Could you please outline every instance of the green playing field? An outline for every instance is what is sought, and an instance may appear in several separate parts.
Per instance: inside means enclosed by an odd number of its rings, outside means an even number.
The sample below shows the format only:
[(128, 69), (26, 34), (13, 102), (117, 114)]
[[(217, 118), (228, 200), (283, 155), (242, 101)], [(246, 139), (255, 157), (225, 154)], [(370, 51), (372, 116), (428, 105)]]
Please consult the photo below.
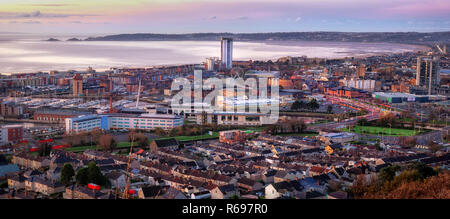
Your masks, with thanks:
[(354, 126), (353, 130), (348, 130), (348, 128), (344, 129), (345, 131), (349, 131), (357, 133), (366, 134), (384, 135), (397, 136), (413, 136), (418, 134), (421, 133), (417, 130), (404, 129), (379, 127), (371, 126)]

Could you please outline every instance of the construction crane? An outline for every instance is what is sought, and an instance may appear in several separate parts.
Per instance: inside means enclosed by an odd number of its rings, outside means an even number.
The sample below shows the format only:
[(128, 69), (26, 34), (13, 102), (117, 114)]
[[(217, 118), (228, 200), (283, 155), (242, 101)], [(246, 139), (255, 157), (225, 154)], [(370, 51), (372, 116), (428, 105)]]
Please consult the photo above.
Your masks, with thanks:
[[(130, 178), (129, 176), (131, 161), (133, 149), (133, 147), (135, 139), (135, 130), (132, 130), (131, 133), (131, 142), (129, 154), (127, 165), (126, 174), (126, 183), (127, 183), (122, 196), (123, 199), (129, 199)], [(138, 122), (136, 122), (136, 130), (138, 126)]]
[(438, 44), (436, 44), (437, 49), (443, 54), (446, 54), (447, 47), (446, 49), (447, 46), (444, 44), (442, 49), (441, 46)]
[(117, 94), (112, 92), (107, 95), (107, 96), (109, 99), (109, 113), (115, 113), (116, 111), (117, 110), (113, 108), (113, 101), (117, 98)]

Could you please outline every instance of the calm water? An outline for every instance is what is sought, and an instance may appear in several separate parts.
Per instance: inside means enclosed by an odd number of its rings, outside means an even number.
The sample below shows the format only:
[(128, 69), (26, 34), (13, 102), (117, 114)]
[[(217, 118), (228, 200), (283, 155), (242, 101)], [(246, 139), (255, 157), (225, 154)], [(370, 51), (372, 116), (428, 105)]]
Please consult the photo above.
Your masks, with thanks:
[[(111, 67), (145, 67), (169, 64), (190, 64), (203, 62), (206, 57), (220, 57), (220, 42), (210, 41), (156, 41), (122, 42), (118, 41), (86, 42), (69, 42), (65, 41), (55, 42), (42, 41), (50, 36), (14, 35), (0, 35), (0, 73), (10, 73), (61, 70), (76, 70), (85, 69), (90, 66), (99, 69), (107, 69)], [(412, 45), (381, 43), (353, 43), (331, 42), (281, 42), (267, 41), (265, 42), (234, 42), (234, 60), (266, 60), (270, 59), (275, 60), (284, 56), (299, 56), (336, 58), (350, 56), (361, 56), (377, 54), (396, 53), (424, 49), (421, 47)], [(70, 37), (57, 37), (58, 39), (65, 40)]]

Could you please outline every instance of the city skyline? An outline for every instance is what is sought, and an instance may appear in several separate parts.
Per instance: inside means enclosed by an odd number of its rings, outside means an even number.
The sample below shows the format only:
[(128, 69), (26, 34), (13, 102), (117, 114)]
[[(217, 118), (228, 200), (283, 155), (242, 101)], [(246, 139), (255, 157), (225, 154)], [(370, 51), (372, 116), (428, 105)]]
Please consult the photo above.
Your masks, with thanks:
[(62, 2), (51, 0), (31, 0), (25, 1), (9, 0), (0, 3), (0, 32), (51, 33), (117, 33), (140, 32), (170, 33), (211, 32), (264, 32), (327, 31), (370, 32), (395, 31), (412, 31), (423, 32), (446, 31), (450, 30), (450, 5), (447, 1), (439, 0), (425, 1), (421, 0), (371, 1), (362, 2), (351, 0), (338, 1), (331, 0), (313, 1), (309, 0), (303, 1), (284, 0), (280, 1), (268, 0), (221, 1), (199, 0), (186, 1), (182, 0), (160, 1), (162, 0), (110, 1), (97, 0), (89, 1), (70, 0)]
[[(318, 199), (450, 199), (450, 19), (450, 0), (122, 0), (0, 0), (0, 199), (62, 200), (66, 199), (155, 200), (157, 204), (147, 205), (168, 216), (271, 216), (282, 217), (282, 213), (302, 213), (311, 208), (290, 207), (284, 203)], [(167, 212), (158, 206), (161, 199), (176, 199)], [(151, 213), (153, 209), (134, 205), (124, 211), (146, 210)], [(37, 216), (44, 208), (27, 210)], [(112, 211), (96, 207), (96, 212)], [(348, 210), (347, 206), (331, 212)], [(59, 209), (72, 210), (68, 205)], [(313, 213), (323, 216), (320, 210)]]

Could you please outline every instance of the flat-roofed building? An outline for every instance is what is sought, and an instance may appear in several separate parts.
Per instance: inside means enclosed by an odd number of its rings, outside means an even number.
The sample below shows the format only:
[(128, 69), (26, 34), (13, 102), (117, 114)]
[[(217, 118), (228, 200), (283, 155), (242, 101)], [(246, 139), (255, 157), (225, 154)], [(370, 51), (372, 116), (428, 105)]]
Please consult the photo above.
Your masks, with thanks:
[(76, 116), (91, 114), (90, 112), (62, 109), (38, 109), (38, 110), (34, 112), (33, 117), (34, 120), (43, 121), (48, 121), (58, 123), (64, 123), (66, 118), (72, 118)]
[(133, 114), (106, 114), (102, 115), (88, 115), (71, 118), (66, 119), (66, 133), (76, 133), (86, 131), (90, 131), (94, 129), (110, 130), (111, 129), (133, 129), (152, 130), (156, 128), (162, 128), (168, 130), (180, 126), (184, 124), (184, 120), (181, 116), (166, 114), (143, 114), (139, 115)]
[(69, 133), (77, 133), (87, 131), (91, 131), (95, 129), (101, 129), (102, 125), (102, 116), (96, 115), (83, 115), (78, 117), (70, 118), (66, 118), (65, 120), (66, 132)]
[(2, 125), (4, 126), (0, 126), (0, 145), (4, 145), (10, 143), (15, 143), (19, 142), (23, 140), (23, 136), (24, 132), (23, 127), (22, 125)]
[(152, 114), (130, 115), (116, 114), (109, 116), (110, 122), (110, 128), (117, 129), (135, 129), (152, 130), (156, 128), (171, 129), (180, 126), (184, 124), (184, 119), (180, 116), (168, 114)]
[(212, 113), (196, 113), (196, 120), (197, 124), (209, 124), (228, 125), (251, 126), (260, 126), (264, 124), (269, 124), (273, 123), (273, 122), (269, 115), (264, 113), (254, 113), (244, 112), (240, 113), (234, 112), (216, 112)]

